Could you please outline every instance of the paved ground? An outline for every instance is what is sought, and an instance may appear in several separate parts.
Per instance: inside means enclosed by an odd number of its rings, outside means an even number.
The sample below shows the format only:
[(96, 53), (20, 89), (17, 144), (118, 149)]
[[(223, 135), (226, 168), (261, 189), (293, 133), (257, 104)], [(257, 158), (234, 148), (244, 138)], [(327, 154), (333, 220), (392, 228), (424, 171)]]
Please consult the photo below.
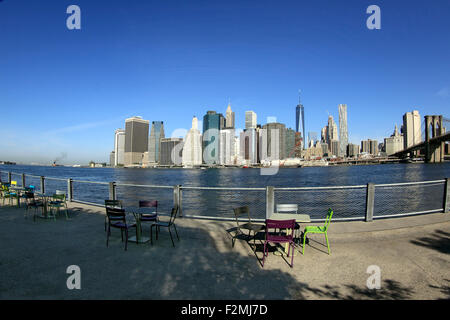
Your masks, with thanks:
[[(298, 253), (292, 270), (282, 257), (270, 254), (263, 269), (258, 259), (262, 258), (261, 245), (257, 245), (256, 254), (246, 241), (238, 240), (232, 249), (229, 235), (225, 230), (233, 227), (233, 223), (180, 218), (176, 221), (181, 239), (173, 249), (166, 229), (161, 231), (160, 239), (152, 245), (129, 243), (128, 251), (124, 252), (119, 231), (114, 229), (109, 248), (106, 247), (106, 235), (104, 231), (104, 209), (80, 204), (71, 204), (69, 222), (62, 217), (56, 221), (42, 220), (35, 222), (30, 218), (24, 218), (25, 209), (0, 206), (0, 299), (375, 299), (450, 299), (450, 213), (365, 222), (350, 222), (332, 223), (329, 233), (332, 255), (327, 255), (323, 235), (312, 236), (304, 256)], [(81, 269), (81, 290), (68, 290), (66, 268), (70, 265), (78, 265)], [(365, 284), (369, 275), (366, 271), (371, 264), (381, 267), (381, 290), (369, 290)]]

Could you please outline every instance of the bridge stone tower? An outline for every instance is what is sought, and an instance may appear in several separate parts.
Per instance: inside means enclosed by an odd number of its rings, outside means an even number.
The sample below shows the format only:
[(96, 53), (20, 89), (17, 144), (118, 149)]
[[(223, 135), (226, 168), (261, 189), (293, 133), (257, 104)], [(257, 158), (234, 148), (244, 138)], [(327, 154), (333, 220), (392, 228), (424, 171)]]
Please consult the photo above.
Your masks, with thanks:
[(426, 115), (425, 118), (425, 161), (429, 163), (436, 163), (444, 161), (445, 149), (445, 141), (432, 141), (432, 139), (444, 134), (444, 129), (442, 124), (443, 116), (441, 115)]

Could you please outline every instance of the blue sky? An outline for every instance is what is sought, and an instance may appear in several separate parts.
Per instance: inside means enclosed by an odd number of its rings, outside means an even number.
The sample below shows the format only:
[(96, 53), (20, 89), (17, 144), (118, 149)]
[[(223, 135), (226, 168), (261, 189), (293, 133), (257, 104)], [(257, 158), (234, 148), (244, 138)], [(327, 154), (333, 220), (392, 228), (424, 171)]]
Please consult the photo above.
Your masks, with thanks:
[[(64, 163), (85, 163), (89, 161), (108, 161), (109, 153), (113, 148), (114, 130), (124, 126), (125, 117), (140, 115), (146, 120), (164, 120), (166, 136), (179, 128), (189, 129), (193, 114), (201, 119), (208, 109), (225, 113), (229, 99), (236, 114), (237, 127), (244, 127), (245, 110), (255, 110), (262, 125), (270, 115), (293, 129), (295, 125), (295, 108), (300, 88), (305, 109), (306, 130), (320, 133), (329, 112), (337, 120), (337, 108), (340, 103), (348, 104), (349, 141), (359, 143), (360, 139), (373, 138), (381, 140), (392, 133), (395, 123), (401, 124), (403, 113), (416, 109), (424, 114), (443, 114), (450, 117), (450, 1), (366, 1), (362, 0), (336, 1), (138, 1), (92, 0), (24, 1), (2, 0), (0, 4), (0, 160), (46, 163), (64, 154)], [(368, 30), (366, 8), (373, 3), (381, 7), (381, 30)], [(81, 8), (81, 30), (67, 30), (67, 6), (75, 4)]]

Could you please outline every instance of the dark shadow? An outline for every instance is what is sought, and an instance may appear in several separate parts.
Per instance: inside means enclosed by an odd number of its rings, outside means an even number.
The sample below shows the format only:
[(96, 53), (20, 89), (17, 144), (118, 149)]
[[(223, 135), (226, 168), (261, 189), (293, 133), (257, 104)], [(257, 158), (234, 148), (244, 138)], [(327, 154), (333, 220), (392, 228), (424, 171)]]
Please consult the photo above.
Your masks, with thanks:
[(450, 233), (440, 230), (435, 230), (435, 234), (431, 237), (425, 237), (419, 238), (415, 240), (411, 240), (411, 243), (424, 247), (435, 250), (442, 253), (446, 254), (450, 254)]
[(449, 279), (445, 279), (445, 280), (447, 283), (447, 285), (444, 285), (440, 287), (436, 286), (430, 285), (431, 288), (440, 290), (443, 295), (445, 295), (445, 297), (438, 300), (449, 300), (450, 298), (450, 281)]
[(312, 296), (322, 299), (353, 300), (373, 299), (378, 300), (399, 300), (410, 299), (414, 291), (410, 288), (404, 286), (396, 281), (390, 279), (382, 281), (380, 289), (369, 289), (366, 287), (358, 287), (354, 285), (334, 286), (326, 285), (320, 288), (313, 288), (305, 283), (298, 283), (293, 296), (297, 299), (306, 299)]

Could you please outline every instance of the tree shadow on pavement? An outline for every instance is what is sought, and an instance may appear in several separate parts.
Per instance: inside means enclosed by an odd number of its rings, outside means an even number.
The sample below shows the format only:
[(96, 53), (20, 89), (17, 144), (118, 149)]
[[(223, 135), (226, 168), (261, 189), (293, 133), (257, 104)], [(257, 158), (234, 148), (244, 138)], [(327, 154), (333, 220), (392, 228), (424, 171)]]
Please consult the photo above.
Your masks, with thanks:
[(431, 237), (422, 237), (415, 240), (411, 240), (411, 244), (412, 243), (416, 245), (428, 248), (439, 251), (440, 252), (446, 254), (450, 254), (450, 233), (440, 230), (435, 230), (435, 234)]

